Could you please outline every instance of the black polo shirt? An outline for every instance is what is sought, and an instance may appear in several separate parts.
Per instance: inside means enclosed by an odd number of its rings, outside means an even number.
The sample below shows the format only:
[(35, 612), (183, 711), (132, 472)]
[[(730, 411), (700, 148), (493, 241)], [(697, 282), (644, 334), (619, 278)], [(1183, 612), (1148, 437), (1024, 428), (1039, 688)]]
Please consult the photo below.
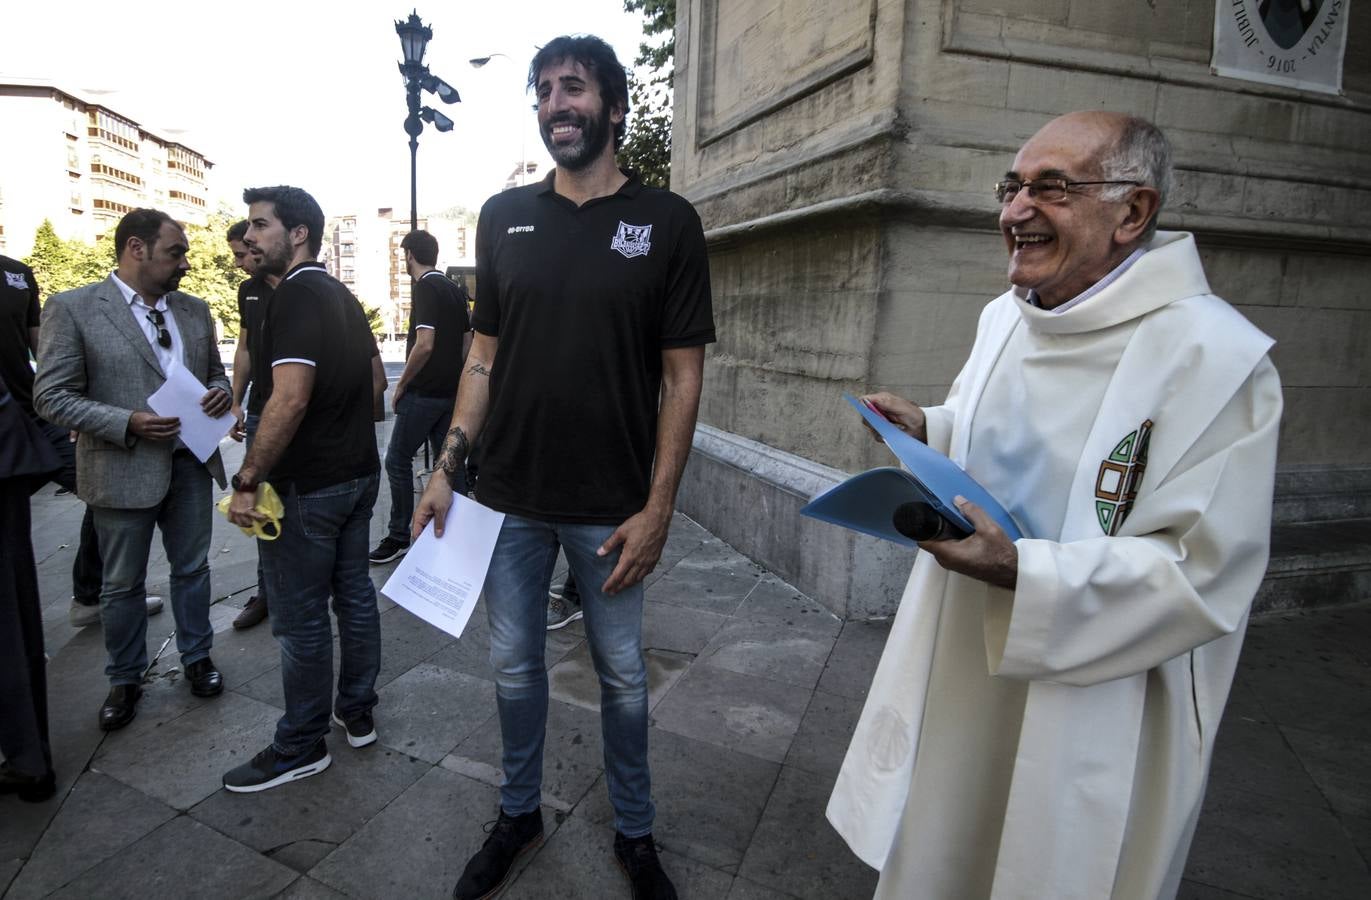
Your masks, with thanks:
[(307, 262), (293, 268), (279, 284), (269, 306), (262, 334), (263, 356), (274, 366), (286, 363), (303, 363), (315, 367), (315, 381), (306, 411), (295, 436), (268, 476), (276, 487), (307, 493), (379, 471), (379, 463), (372, 417), (372, 357), (377, 349), (360, 303), (342, 283), (329, 276), (319, 263)]
[(241, 328), (247, 330), (251, 390), (249, 390), (247, 412), (259, 416), (265, 404), (267, 392), (264, 386), (259, 390), (259, 384), (270, 379), (265, 374), (259, 377), (259, 369), (265, 367), (269, 372), (269, 363), (263, 359), (261, 336), (267, 307), (274, 291), (264, 278), (253, 276), (240, 284), (238, 290), (238, 309)]
[(0, 255), (0, 372), (12, 395), (30, 417), (34, 415), (32, 398), (34, 375), (30, 362), (30, 328), (39, 328), (40, 314), (38, 285), (31, 269), (17, 260)]
[(426, 364), (408, 384), (407, 390), (420, 397), (455, 398), (461, 373), (463, 336), (471, 329), (465, 294), (457, 285), (435, 269), (420, 277), (413, 285), (411, 315), (406, 340), (406, 357), (412, 352), (418, 329), (426, 328), (434, 330), (434, 348)]
[(663, 350), (702, 345), (715, 340), (705, 239), (698, 216), (686, 200), (668, 191), (646, 187), (634, 176), (617, 192), (579, 207), (553, 190), (554, 172), (542, 183), (506, 191), (489, 199), (481, 211), (476, 240), (478, 293), (473, 324), (477, 331), (500, 340), (490, 383), (490, 408), (480, 437), (482, 451), (477, 499), (496, 510), (548, 521), (617, 523), (640, 511), (647, 501), (655, 448)]

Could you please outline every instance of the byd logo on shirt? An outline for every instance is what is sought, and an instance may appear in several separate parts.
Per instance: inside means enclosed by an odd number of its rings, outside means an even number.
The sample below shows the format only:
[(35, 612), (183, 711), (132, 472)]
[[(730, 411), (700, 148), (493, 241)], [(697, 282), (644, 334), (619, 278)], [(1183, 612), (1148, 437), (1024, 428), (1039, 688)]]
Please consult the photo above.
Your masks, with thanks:
[(647, 255), (651, 248), (650, 237), (652, 225), (636, 226), (619, 221), (618, 230), (611, 242), (611, 249), (617, 251), (626, 258), (631, 258)]

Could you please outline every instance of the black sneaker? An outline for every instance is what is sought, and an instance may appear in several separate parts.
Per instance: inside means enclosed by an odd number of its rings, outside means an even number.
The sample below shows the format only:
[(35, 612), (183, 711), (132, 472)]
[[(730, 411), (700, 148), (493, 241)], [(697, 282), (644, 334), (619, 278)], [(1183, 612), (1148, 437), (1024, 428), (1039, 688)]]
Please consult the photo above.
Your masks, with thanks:
[(320, 739), (312, 749), (292, 758), (281, 757), (271, 745), (260, 752), (250, 761), (231, 770), (222, 777), (223, 787), (230, 792), (245, 793), (258, 792), (320, 773), (329, 767), (331, 760), (324, 740)]
[(633, 900), (677, 900), (676, 890), (660, 864), (651, 833), (637, 838), (627, 838), (616, 831), (614, 850), (616, 860), (630, 882)]
[(583, 610), (577, 605), (565, 598), (550, 594), (546, 614), (546, 629), (550, 631), (557, 630), (583, 617)]
[(485, 825), (489, 835), (483, 846), (468, 862), (452, 894), (453, 900), (483, 900), (496, 894), (507, 879), (517, 858), (540, 843), (543, 836), (543, 825), (540, 808), (521, 816), (511, 817), (501, 808), (497, 821)]
[(378, 565), (388, 563), (404, 555), (409, 549), (409, 543), (398, 541), (388, 536), (381, 540), (375, 549), (370, 552), (369, 560), (372, 565)]
[(354, 748), (364, 747), (375, 742), (377, 738), (373, 717), (370, 711), (364, 712), (357, 715), (345, 722), (335, 710), (332, 714), (332, 721), (345, 729), (349, 745)]

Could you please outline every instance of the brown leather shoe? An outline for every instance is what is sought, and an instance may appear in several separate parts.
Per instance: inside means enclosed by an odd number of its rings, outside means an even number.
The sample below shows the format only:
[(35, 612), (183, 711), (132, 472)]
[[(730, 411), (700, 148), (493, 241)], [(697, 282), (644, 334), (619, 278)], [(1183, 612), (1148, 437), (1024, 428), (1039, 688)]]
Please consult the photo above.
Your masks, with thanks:
[(241, 630), (253, 627), (266, 619), (268, 615), (268, 605), (266, 599), (258, 595), (253, 595), (243, 609), (235, 618), (232, 623), (232, 627), (236, 630)]
[(100, 729), (107, 732), (123, 728), (135, 718), (137, 701), (143, 692), (138, 685), (121, 684), (112, 686), (99, 713), (98, 721)]

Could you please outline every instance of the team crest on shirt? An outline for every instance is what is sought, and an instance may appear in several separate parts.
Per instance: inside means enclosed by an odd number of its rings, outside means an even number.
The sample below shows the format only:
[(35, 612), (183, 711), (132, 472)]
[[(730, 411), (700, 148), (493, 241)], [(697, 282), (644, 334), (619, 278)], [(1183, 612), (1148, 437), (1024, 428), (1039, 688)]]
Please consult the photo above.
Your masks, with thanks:
[(1122, 439), (1099, 467), (1095, 493), (1095, 504), (1098, 522), (1105, 535), (1116, 535), (1131, 511), (1147, 464), (1148, 449), (1153, 422), (1149, 418)]
[(636, 226), (627, 224), (620, 220), (617, 232), (611, 243), (611, 249), (617, 251), (626, 258), (632, 258), (645, 255), (651, 250), (650, 236), (653, 225)]
[(5, 272), (7, 285), (12, 288), (23, 290), (27, 290), (29, 286), (26, 277), (21, 273), (8, 272)]

